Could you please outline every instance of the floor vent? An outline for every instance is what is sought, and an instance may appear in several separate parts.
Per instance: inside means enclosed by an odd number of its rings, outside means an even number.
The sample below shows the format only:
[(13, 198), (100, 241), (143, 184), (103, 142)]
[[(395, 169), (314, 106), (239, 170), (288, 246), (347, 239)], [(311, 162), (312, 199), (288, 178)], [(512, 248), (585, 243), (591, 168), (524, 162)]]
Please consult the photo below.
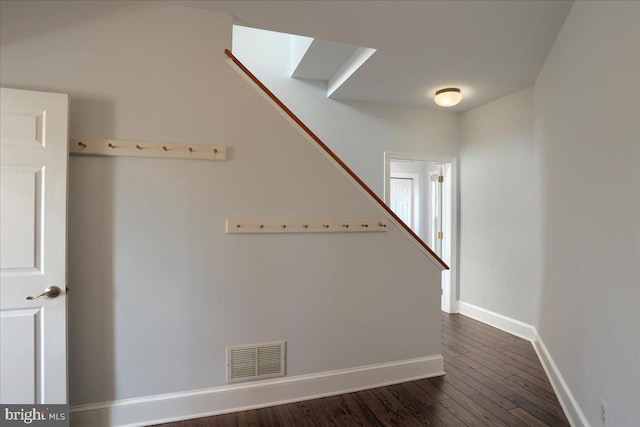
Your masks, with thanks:
[(227, 348), (227, 382), (234, 382), (284, 376), (285, 374), (285, 341), (254, 345), (236, 346)]

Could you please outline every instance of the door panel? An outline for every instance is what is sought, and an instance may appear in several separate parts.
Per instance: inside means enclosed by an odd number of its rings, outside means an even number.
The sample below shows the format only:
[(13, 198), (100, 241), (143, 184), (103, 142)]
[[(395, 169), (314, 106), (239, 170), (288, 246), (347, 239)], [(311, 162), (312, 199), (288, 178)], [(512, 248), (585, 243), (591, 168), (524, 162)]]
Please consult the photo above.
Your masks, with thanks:
[(44, 146), (44, 136), (45, 134), (44, 127), (46, 111), (37, 109), (29, 111), (28, 107), (22, 110), (13, 110), (9, 107), (7, 110), (3, 110), (0, 116), (0, 120), (2, 124), (0, 131), (0, 138), (3, 142), (3, 144), (32, 146), (37, 145)]
[[(36, 403), (67, 403), (66, 265), (66, 218), (68, 135), (68, 95), (6, 89), (2, 88), (0, 96), (0, 187), (0, 326), (1, 336), (0, 365), (1, 403), (31, 404)], [(58, 297), (50, 298), (45, 296), (29, 301), (26, 297), (39, 295), (52, 284), (63, 290)]]
[(0, 394), (3, 404), (31, 404), (36, 403), (37, 398), (41, 393), (41, 375), (33, 366), (38, 366), (40, 361), (38, 355), (42, 347), (42, 337), (38, 328), (41, 317), (41, 309), (22, 309), (20, 310), (3, 310), (0, 314), (1, 318), (0, 325), (0, 370), (2, 374), (2, 381), (0, 385)]
[(0, 237), (0, 268), (5, 271), (12, 270), (34, 271), (40, 267), (41, 251), (39, 243), (41, 237), (39, 225), (42, 219), (42, 204), (39, 199), (41, 195), (43, 174), (42, 169), (34, 167), (2, 167), (0, 169), (0, 194), (2, 194), (2, 203), (0, 207), (0, 223), (3, 231)]

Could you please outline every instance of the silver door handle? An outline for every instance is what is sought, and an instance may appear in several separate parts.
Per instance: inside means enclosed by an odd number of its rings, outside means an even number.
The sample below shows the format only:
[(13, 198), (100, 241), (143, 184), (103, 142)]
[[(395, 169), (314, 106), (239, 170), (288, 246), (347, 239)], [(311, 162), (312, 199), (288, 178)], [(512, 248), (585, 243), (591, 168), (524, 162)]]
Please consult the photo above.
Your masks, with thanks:
[(37, 296), (30, 296), (26, 297), (26, 300), (32, 300), (45, 296), (49, 298), (55, 298), (60, 295), (61, 291), (60, 287), (54, 286), (48, 286), (43, 293)]

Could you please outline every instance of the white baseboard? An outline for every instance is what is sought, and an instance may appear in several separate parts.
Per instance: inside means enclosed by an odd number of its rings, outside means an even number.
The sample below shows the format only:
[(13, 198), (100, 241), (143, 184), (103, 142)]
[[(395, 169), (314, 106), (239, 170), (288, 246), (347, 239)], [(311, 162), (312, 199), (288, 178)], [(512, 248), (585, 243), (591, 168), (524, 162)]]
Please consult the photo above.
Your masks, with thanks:
[(569, 422), (572, 427), (590, 427), (589, 422), (559, 370), (552, 357), (535, 327), (525, 323), (462, 301), (458, 301), (458, 307), (459, 313), (527, 340), (531, 342), (546, 373), (565, 414)]
[(451, 304), (451, 308), (450, 306), (451, 312), (448, 314), (455, 314), (459, 313), (459, 301), (452, 301)]
[(590, 425), (586, 417), (567, 384), (550, 354), (547, 348), (536, 330), (535, 332), (536, 338), (532, 343), (535, 350), (563, 409), (572, 427), (589, 427)]
[(71, 423), (74, 427), (141, 426), (209, 416), (306, 400), (351, 392), (436, 376), (444, 375), (442, 355), (431, 356), (340, 370), (240, 384), (228, 385), (207, 389), (159, 395), (72, 407), (71, 411)]
[(536, 331), (533, 326), (525, 323), (482, 308), (465, 302), (459, 301), (458, 304), (458, 312), (464, 315), (514, 335), (530, 341), (536, 340)]

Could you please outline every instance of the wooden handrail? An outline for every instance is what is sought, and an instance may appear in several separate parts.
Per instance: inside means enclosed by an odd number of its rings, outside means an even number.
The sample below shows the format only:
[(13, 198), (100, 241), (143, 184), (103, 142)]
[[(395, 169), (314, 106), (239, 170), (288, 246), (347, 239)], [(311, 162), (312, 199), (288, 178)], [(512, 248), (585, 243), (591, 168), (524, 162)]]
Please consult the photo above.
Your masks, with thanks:
[(383, 202), (344, 162), (317, 136), (281, 101), (247, 68), (232, 53), (229, 49), (225, 49), (225, 54), (261, 89), (294, 121), (348, 174), (399, 224), (416, 242), (420, 246), (426, 250), (443, 269), (448, 270), (449, 268), (445, 262), (409, 227), (394, 213), (388, 205)]

